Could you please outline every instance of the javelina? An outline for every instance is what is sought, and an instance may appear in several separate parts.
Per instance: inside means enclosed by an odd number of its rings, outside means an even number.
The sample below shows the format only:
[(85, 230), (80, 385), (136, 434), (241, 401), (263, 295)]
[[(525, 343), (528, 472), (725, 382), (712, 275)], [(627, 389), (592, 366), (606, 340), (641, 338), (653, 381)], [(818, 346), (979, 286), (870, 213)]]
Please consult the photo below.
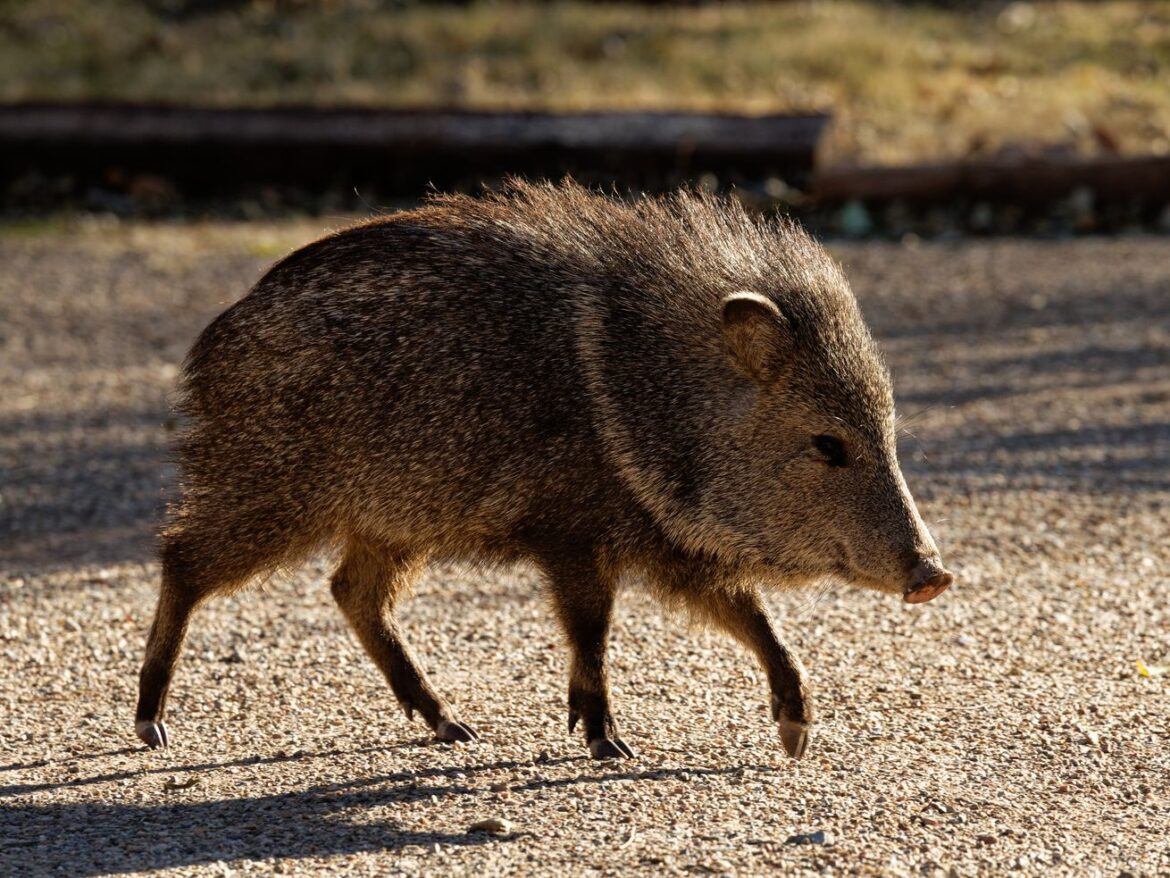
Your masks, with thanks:
[(925, 602), (952, 583), (903, 480), (895, 455), (894, 407), (888, 377), (843, 275), (825, 251), (792, 223), (751, 218), (736, 204), (698, 193), (624, 203), (578, 187), (515, 183), (498, 195), (436, 197), (426, 206), (343, 230), (289, 255), (204, 331), (185, 362), (183, 408), (189, 423), (180, 447), (181, 493), (161, 542), (162, 589), (141, 675), (136, 732), (151, 747), (166, 745), (163, 705), (190, 614), (200, 602), (330, 545), (341, 553), (331, 593), (409, 716), (418, 711), (441, 740), (469, 740), (476, 734), (433, 689), (394, 624), (393, 608), (430, 559), (534, 563), (542, 572), (572, 653), (568, 699), (570, 731), (580, 720), (594, 758), (629, 756), (609, 708), (605, 648), (616, 584), (626, 573), (642, 577), (663, 598), (689, 607), (754, 650), (768, 674), (774, 716), (788, 754), (801, 756), (814, 715), (799, 661), (776, 635), (759, 584), (791, 587), (827, 576)]

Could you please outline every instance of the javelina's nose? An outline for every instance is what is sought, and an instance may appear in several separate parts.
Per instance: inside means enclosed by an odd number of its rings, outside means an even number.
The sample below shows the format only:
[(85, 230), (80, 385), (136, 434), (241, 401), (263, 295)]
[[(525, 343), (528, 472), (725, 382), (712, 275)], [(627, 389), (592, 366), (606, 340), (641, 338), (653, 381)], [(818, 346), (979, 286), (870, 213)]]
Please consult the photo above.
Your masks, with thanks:
[(923, 603), (929, 601), (943, 592), (954, 582), (954, 575), (944, 569), (940, 562), (934, 559), (926, 559), (918, 563), (911, 573), (909, 584), (904, 594), (904, 600), (909, 603)]

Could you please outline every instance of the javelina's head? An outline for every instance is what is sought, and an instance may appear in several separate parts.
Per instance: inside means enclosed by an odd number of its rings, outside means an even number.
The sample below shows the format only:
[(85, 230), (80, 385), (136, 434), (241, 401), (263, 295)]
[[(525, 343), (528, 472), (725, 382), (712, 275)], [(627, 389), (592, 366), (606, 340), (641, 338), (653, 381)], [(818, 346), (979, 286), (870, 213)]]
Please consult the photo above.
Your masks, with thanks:
[(724, 427), (734, 434), (720, 501), (739, 511), (733, 526), (767, 568), (796, 580), (829, 576), (898, 595), (913, 603), (930, 600), (948, 587), (954, 577), (943, 567), (937, 546), (917, 510), (897, 461), (894, 405), (889, 377), (843, 277), (836, 270), (821, 273), (813, 288), (765, 293), (751, 291), (731, 292), (722, 299), (720, 321), (723, 344), (733, 375), (731, 417)]
[(626, 484), (668, 535), (683, 547), (796, 584), (831, 576), (921, 602), (944, 591), (952, 580), (903, 480), (896, 458), (894, 408), (889, 378), (843, 274), (825, 250), (794, 224), (750, 216), (738, 202), (692, 192), (623, 204), (570, 184), (535, 186), (513, 181), (510, 196), (492, 201), (492, 220), (557, 252), (571, 269), (566, 284), (594, 278), (577, 296), (577, 346), (599, 435)]

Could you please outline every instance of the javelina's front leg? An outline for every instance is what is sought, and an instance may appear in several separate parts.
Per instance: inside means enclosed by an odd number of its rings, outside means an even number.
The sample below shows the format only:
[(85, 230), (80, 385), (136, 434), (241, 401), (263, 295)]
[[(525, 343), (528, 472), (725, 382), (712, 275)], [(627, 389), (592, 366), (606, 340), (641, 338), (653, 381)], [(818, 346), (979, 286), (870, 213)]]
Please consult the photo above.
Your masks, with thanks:
[(766, 671), (770, 685), (772, 714), (779, 727), (782, 742), (788, 755), (799, 759), (805, 752), (813, 719), (812, 703), (804, 681), (804, 670), (799, 660), (778, 637), (770, 614), (758, 589), (753, 588), (739, 589), (703, 594), (701, 608), (714, 621), (755, 653)]
[(633, 757), (635, 752), (620, 739), (610, 708), (605, 652), (614, 598), (613, 583), (587, 558), (568, 559), (558, 557), (543, 559), (542, 564), (548, 576), (555, 609), (567, 636), (572, 654), (569, 694), (569, 731), (573, 732), (579, 721), (583, 724), (590, 753), (596, 759)]

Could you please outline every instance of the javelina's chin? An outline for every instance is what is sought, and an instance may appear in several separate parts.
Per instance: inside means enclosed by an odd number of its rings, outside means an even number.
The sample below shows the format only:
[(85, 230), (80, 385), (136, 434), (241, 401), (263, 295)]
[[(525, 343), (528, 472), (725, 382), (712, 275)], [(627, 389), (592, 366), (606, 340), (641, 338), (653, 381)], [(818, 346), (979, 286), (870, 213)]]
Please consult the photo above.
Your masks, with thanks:
[(834, 571), (834, 575), (846, 584), (851, 586), (880, 592), (884, 594), (903, 596), (904, 590), (902, 584), (895, 584), (869, 575), (863, 572), (852, 568), (844, 564), (839, 564)]

